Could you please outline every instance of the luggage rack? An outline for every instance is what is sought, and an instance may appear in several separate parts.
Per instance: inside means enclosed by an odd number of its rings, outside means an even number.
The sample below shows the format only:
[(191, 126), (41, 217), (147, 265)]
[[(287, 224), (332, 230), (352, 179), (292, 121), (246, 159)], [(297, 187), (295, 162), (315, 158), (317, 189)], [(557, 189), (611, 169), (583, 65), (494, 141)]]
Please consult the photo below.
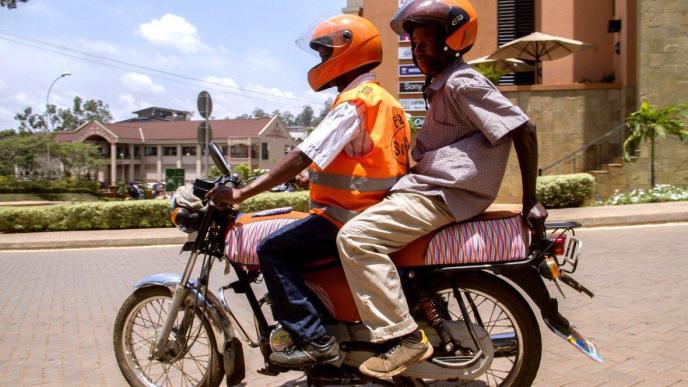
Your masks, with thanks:
[[(550, 251), (550, 253), (556, 260), (561, 271), (570, 274), (576, 271), (582, 248), (582, 241), (576, 237), (575, 229), (582, 227), (581, 223), (573, 221), (563, 221), (561, 222), (549, 222), (545, 223), (545, 230), (550, 230), (549, 237), (552, 242), (548, 247), (544, 249), (543, 253), (547, 253), (558, 239), (564, 238), (566, 243), (563, 255), (557, 255)], [(565, 235), (570, 231), (572, 235)]]

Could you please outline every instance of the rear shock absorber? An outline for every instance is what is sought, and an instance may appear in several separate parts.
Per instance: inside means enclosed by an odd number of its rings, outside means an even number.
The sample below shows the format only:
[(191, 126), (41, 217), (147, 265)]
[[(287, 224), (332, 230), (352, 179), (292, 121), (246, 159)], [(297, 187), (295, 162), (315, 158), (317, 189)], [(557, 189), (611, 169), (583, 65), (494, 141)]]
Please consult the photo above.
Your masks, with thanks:
[(444, 324), (444, 320), (439, 309), (441, 300), (438, 300), (439, 295), (429, 296), (424, 294), (420, 297), (419, 306), (429, 324), (436, 330), (440, 337), (442, 344), (442, 348), (447, 352), (451, 352), (455, 349), (455, 344), (448, 330)]

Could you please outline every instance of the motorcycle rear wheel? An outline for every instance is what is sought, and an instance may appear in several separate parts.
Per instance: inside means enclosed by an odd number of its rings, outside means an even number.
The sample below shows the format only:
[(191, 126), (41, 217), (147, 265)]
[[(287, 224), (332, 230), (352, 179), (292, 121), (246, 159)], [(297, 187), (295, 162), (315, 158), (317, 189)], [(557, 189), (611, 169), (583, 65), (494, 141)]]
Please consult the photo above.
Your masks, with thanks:
[[(493, 343), (500, 338), (516, 339), (516, 347), (510, 351), (494, 358), (492, 364), (486, 373), (474, 381), (457, 385), (475, 386), (530, 386), (535, 378), (540, 364), (542, 347), (541, 338), (538, 322), (529, 305), (521, 295), (506, 282), (493, 275), (455, 275), (443, 281), (434, 281), (425, 290), (441, 295), (446, 302), (444, 313), (453, 320), (463, 320), (453, 290), (455, 286), (463, 296), (472, 323), (483, 326), (493, 339)], [(405, 378), (398, 381), (402, 385), (420, 385), (441, 386), (456, 385), (456, 382), (423, 380)], [(480, 316), (481, 324), (475, 316)], [(470, 301), (466, 296), (470, 295)]]
[[(163, 386), (192, 386), (215, 387), (220, 385), (224, 374), (221, 355), (216, 350), (216, 339), (208, 320), (197, 310), (194, 316), (187, 340), (188, 350), (179, 354), (178, 358), (162, 361), (152, 358), (151, 353), (168, 312), (172, 297), (169, 288), (156, 286), (139, 289), (127, 298), (120, 309), (114, 325), (113, 343), (117, 362), (122, 374), (130, 385), (138, 387)], [(173, 328), (173, 333), (180, 324), (182, 312)]]

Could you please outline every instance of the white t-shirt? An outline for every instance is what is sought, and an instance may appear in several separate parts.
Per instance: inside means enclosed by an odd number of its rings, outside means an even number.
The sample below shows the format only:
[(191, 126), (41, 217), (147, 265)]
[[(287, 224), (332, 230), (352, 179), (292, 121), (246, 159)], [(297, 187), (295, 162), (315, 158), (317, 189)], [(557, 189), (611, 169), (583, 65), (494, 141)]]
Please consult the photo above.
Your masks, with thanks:
[[(328, 113), (322, 121), (298, 147), (304, 153), (320, 168), (324, 169), (344, 150), (349, 157), (363, 157), (372, 150), (372, 140), (365, 129), (365, 105), (353, 101), (349, 101), (338, 105)], [(346, 91), (358, 86), (364, 82), (375, 80), (374, 74), (366, 73), (359, 76), (347, 86)]]

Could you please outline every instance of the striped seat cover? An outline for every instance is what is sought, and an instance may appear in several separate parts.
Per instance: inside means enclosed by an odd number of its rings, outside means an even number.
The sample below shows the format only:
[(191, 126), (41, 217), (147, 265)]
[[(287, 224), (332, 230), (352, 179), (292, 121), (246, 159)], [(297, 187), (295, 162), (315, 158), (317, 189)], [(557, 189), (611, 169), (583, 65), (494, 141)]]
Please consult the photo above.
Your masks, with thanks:
[(430, 241), (426, 251), (424, 260), (426, 265), (458, 265), (502, 262), (522, 260), (527, 257), (529, 232), (519, 215), (500, 219), (482, 220), (451, 225), (438, 231)]
[[(482, 220), (451, 225), (438, 231), (430, 241), (426, 250), (424, 261), (425, 265), (455, 265), (512, 261), (521, 260), (527, 256), (528, 232), (519, 215), (502, 219)], [(238, 224), (226, 235), (225, 255), (229, 260), (238, 263), (254, 268), (258, 268), (259, 263), (256, 251), (260, 241), (273, 232), (297, 220), (292, 218), (272, 219), (245, 224)]]

